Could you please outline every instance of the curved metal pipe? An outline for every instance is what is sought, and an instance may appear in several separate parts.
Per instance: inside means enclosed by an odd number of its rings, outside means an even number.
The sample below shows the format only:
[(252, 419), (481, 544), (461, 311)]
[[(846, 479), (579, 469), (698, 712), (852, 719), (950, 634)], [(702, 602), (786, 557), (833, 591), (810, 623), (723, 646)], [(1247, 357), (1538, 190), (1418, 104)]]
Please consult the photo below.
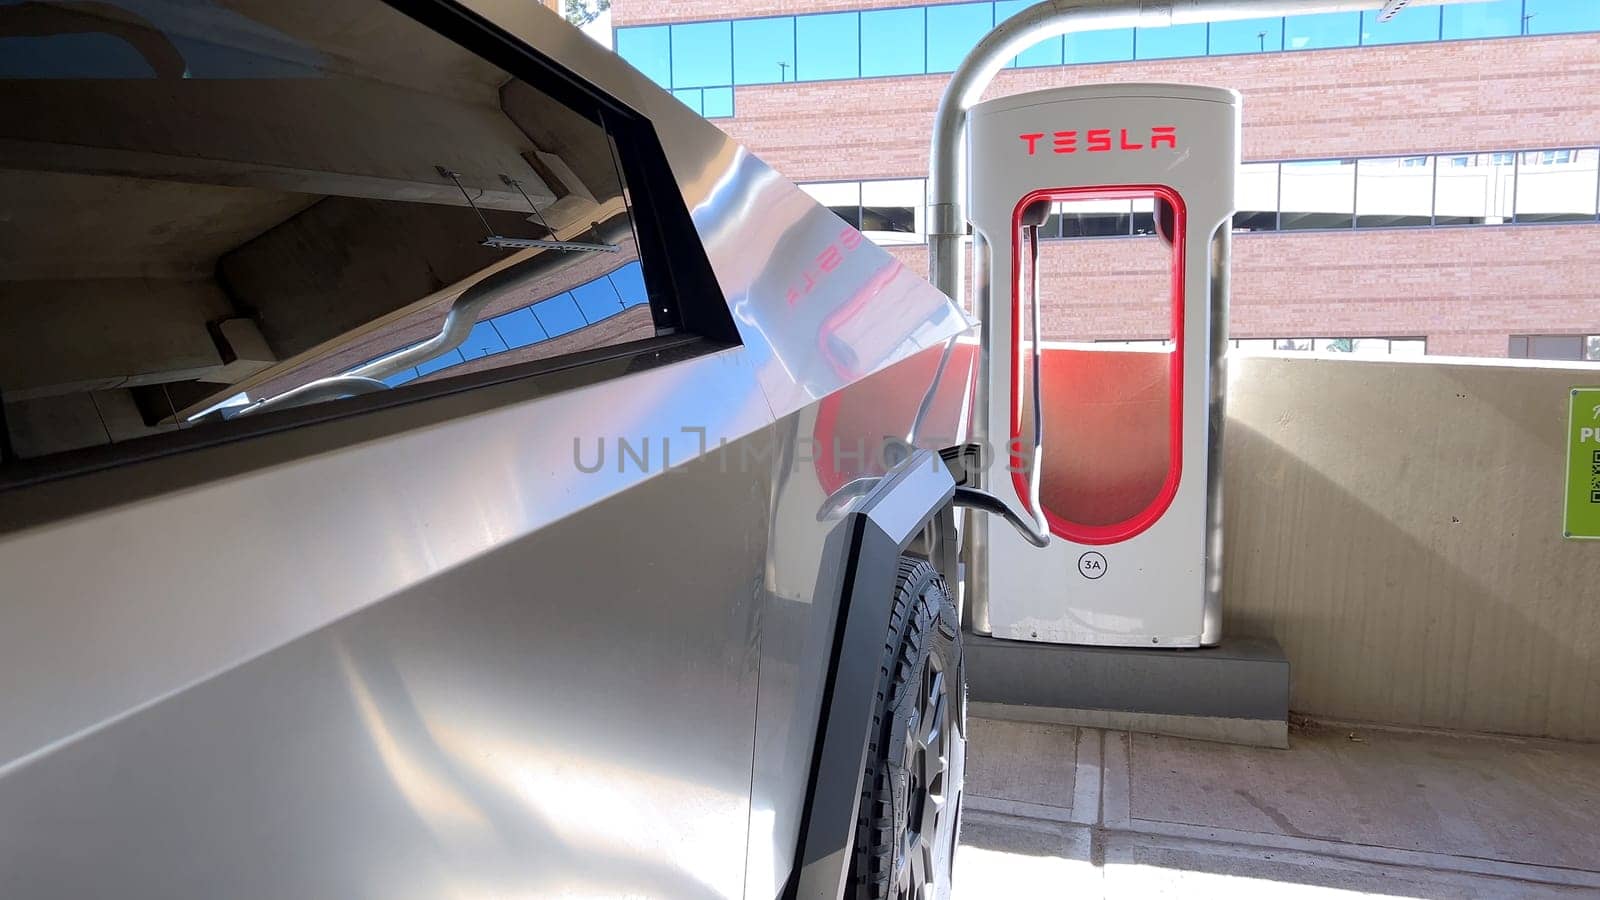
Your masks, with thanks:
[(249, 415), (265, 411), (296, 407), (312, 403), (383, 391), (389, 388), (385, 383), (374, 378), (352, 375), (341, 375), (319, 379), (257, 402), (240, 410), (238, 415)]

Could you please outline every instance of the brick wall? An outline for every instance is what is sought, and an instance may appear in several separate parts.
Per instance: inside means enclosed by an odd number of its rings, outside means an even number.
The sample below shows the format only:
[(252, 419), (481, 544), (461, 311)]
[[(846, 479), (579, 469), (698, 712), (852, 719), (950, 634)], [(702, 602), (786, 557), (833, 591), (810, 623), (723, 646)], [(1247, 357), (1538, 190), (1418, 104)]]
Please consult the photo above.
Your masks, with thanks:
[[(1247, 160), (1593, 145), (1600, 135), (1600, 34), (1439, 43), (1001, 71), (985, 96), (1001, 96), (1047, 87), (1096, 82), (1161, 81), (1227, 85), (1243, 93), (1243, 152)], [(948, 75), (927, 75), (844, 81), (736, 87), (735, 118), (717, 124), (786, 176), (797, 181), (925, 176), (933, 115)]]
[[(1248, 234), (1234, 235), (1230, 334), (1234, 337), (1293, 337), (1425, 336), (1430, 355), (1506, 356), (1509, 333), (1600, 332), (1600, 227), (1576, 225)], [(1154, 238), (1047, 241), (1041, 255), (1044, 334), (1047, 339), (1146, 339), (1164, 335), (1152, 304), (1136, 300), (1161, 278), (1161, 258), (1150, 253)], [(917, 246), (891, 249), (913, 271), (927, 272), (927, 248)]]

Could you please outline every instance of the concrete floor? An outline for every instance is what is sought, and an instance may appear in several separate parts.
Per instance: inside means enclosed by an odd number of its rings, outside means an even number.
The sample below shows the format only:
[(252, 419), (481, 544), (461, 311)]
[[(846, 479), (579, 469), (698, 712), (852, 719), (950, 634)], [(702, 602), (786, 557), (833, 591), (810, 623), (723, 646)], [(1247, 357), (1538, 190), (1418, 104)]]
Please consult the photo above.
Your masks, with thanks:
[(1600, 896), (1600, 745), (1312, 725), (1292, 732), (1290, 750), (1261, 749), (1123, 732), (971, 718), (964, 823), (955, 879), (957, 900), (1008, 897), (1413, 897)]

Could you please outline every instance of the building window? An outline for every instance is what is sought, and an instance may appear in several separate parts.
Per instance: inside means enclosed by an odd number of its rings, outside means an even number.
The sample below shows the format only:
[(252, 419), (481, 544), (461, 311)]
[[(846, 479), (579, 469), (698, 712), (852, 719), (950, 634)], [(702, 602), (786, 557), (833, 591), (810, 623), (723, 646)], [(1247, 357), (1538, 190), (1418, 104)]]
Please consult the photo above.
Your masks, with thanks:
[(979, 40), (994, 27), (994, 7), (992, 3), (980, 2), (931, 6), (927, 8), (926, 45), (927, 72), (953, 72)]
[(1356, 177), (1356, 227), (1394, 227), (1432, 225), (1434, 179), (1431, 156), (1382, 159), (1362, 159), (1357, 162)]
[[(1017, 67), (1037, 67), (1062, 65), (1064, 40), (1060, 35), (1046, 39), (1031, 47), (1013, 59), (1010, 65)], [(1000, 0), (995, 5), (994, 21), (997, 25), (1034, 4), (1037, 0)]]
[(764, 84), (795, 81), (798, 76), (795, 64), (795, 21), (793, 16), (735, 21), (732, 26), (733, 57), (732, 61), (734, 83), (740, 85)]
[(1279, 183), (1277, 163), (1258, 163), (1242, 165), (1235, 180), (1235, 211), (1233, 225), (1235, 231), (1275, 231), (1278, 227)]
[(925, 57), (922, 37), (925, 27), (925, 12), (921, 7), (865, 11), (861, 13), (861, 73), (863, 77), (921, 74), (925, 69)]
[(1210, 23), (1208, 45), (1210, 54), (1215, 55), (1277, 52), (1283, 50), (1283, 19), (1279, 17)]
[(1523, 10), (1523, 0), (1492, 0), (1492, 2), (1478, 2), (1442, 7), (1441, 37), (1446, 40), (1494, 38), (1520, 35)]
[(1285, 230), (1341, 228), (1351, 227), (1354, 210), (1355, 164), (1353, 160), (1328, 160), (1324, 161), (1290, 162), (1281, 164), (1280, 227)]
[(1286, 16), (1284, 30), (1284, 46), (1286, 50), (1304, 50), (1356, 46), (1359, 42), (1361, 27), (1361, 14), (1356, 12), (1342, 12), (1293, 16)]
[(796, 18), (797, 63), (797, 81), (852, 79), (859, 77), (859, 14), (855, 12), (800, 16)]
[(1526, 0), (1523, 13), (1527, 24), (1525, 34), (1538, 35), (1600, 30), (1600, 4), (1592, 0)]
[(1412, 6), (1385, 22), (1378, 20), (1379, 10), (1368, 10), (1361, 13), (1361, 43), (1366, 46), (1435, 41), (1439, 39), (1441, 23), (1438, 8)]
[(1501, 224), (1511, 221), (1515, 181), (1514, 153), (1455, 155), (1450, 166), (1437, 172), (1434, 204), (1436, 225), (1468, 225)]
[(809, 183), (798, 186), (820, 204), (827, 207), (844, 221), (855, 228), (861, 229), (861, 182), (841, 182)]
[(1205, 23), (1189, 24), (1137, 29), (1135, 39), (1135, 52), (1138, 59), (1156, 59), (1205, 56), (1207, 43), (1207, 27)]
[(677, 88), (707, 87), (732, 84), (732, 47), (730, 22), (707, 22), (671, 26), (672, 87)]
[(1233, 348), (1246, 351), (1299, 352), (1370, 357), (1377, 356), (1420, 356), (1425, 354), (1425, 339), (1417, 337), (1394, 338), (1388, 337), (1362, 337), (1316, 338), (1304, 337), (1300, 338), (1257, 338), (1235, 339), (1230, 342)]
[(1526, 152), (1522, 154), (1516, 177), (1516, 221), (1523, 223), (1593, 221), (1596, 215), (1597, 161), (1600, 157), (1600, 150), (1554, 150)]
[(1134, 52), (1134, 29), (1129, 28), (1067, 34), (1064, 39), (1064, 57), (1067, 64), (1075, 64), (1132, 61)]
[(617, 29), (614, 39), (616, 51), (620, 56), (660, 86), (670, 89), (672, 85), (670, 26), (663, 25)]
[(1509, 340), (1509, 357), (1516, 358), (1568, 361), (1585, 361), (1600, 362), (1600, 335), (1512, 335)]
[(866, 181), (861, 184), (861, 229), (868, 238), (881, 245), (918, 244), (926, 240), (924, 221), (926, 208), (925, 179), (906, 179), (902, 180)]

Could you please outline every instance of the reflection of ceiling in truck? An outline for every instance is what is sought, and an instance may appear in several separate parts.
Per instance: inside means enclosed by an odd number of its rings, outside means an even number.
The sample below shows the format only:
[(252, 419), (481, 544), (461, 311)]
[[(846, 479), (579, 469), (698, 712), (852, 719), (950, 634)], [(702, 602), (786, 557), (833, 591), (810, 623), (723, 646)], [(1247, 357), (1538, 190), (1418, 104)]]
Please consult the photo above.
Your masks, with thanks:
[[(531, 238), (551, 237), (530, 202), (562, 239), (583, 239), (589, 224), (623, 209), (612, 147), (599, 126), (373, 0), (284, 3), (273, 0), (75, 0), (62, 3), (0, 3), (0, 51), (13, 51), (0, 72), (0, 394), (12, 401), (129, 385), (170, 385), (176, 408), (199, 402), (254, 374), (279, 380), (297, 362), (373, 341), (373, 323), (416, 316), (493, 266), (523, 255), (481, 247), (485, 229), (463, 194), (469, 195), (497, 234)], [(243, 322), (262, 349), (242, 366), (216, 330), (222, 321)], [(106, 56), (82, 51), (112, 46), (120, 49)]]
[(150, 278), (209, 278), (219, 256), (305, 209), (319, 198), (310, 195), (265, 191), (260, 189), (186, 184), (119, 177), (0, 170), (0, 185), (8, 220), (0, 225), (0, 241), (6, 248), (0, 258), (0, 280), (139, 277)]

